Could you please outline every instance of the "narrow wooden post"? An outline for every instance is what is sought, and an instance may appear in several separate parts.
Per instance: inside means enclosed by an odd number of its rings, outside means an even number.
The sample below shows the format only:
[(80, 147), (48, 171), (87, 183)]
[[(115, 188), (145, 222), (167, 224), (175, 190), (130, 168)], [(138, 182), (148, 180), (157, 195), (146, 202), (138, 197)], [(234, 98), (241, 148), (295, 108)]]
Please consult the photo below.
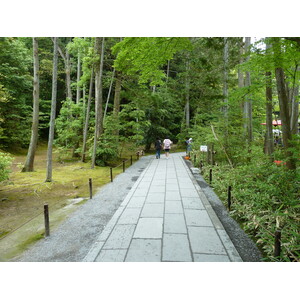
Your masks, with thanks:
[(275, 242), (274, 255), (275, 257), (279, 257), (281, 252), (281, 232), (280, 230), (276, 230), (275, 235)]
[(48, 203), (44, 204), (44, 213), (45, 229), (45, 237), (50, 236), (50, 232), (49, 219), (49, 213), (48, 204), (46, 204)]
[(132, 166), (133, 160), (132, 154), (130, 160)]
[(196, 153), (194, 156), (194, 166), (196, 166)]
[(123, 160), (123, 172), (125, 172), (125, 160)]
[(89, 187), (90, 199), (92, 199), (92, 180), (93, 179), (89, 178)]
[(112, 168), (111, 166), (110, 171), (111, 182), (113, 182), (113, 175)]
[(211, 185), (212, 181), (212, 169), (210, 169), (209, 180)]
[(227, 198), (228, 202), (228, 208), (230, 211), (231, 207), (231, 191), (232, 187), (230, 185), (228, 188), (228, 200)]

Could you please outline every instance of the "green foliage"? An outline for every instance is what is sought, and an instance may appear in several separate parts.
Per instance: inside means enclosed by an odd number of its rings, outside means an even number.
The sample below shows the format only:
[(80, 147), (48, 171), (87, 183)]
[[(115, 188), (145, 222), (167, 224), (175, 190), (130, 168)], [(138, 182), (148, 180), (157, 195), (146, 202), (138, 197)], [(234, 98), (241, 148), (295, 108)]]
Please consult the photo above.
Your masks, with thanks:
[(10, 172), (10, 169), (12, 161), (12, 157), (8, 154), (1, 152), (0, 153), (0, 182), (8, 179), (8, 176)]
[(172, 59), (175, 53), (181, 50), (190, 48), (191, 46), (190, 42), (188, 38), (162, 37), (142, 37), (138, 38), (134, 37), (126, 37), (125, 39), (113, 47), (113, 53), (118, 55), (114, 65), (117, 70), (121, 70), (129, 75), (139, 74), (139, 83), (142, 84), (150, 82), (151, 86), (163, 84), (163, 78), (165, 78), (165, 73), (160, 69), (166, 64), (168, 60)]
[(6, 38), (2, 37), (0, 40), (0, 83), (1, 91), (0, 112), (3, 122), (1, 126), (2, 130), (1, 138), (1, 142), (5, 147), (16, 145), (25, 145), (29, 142), (30, 134), (30, 123), (28, 119), (30, 115), (30, 108), (32, 101), (32, 79), (29, 72), (32, 60), (30, 51), (26, 47), (21, 38)]
[(57, 136), (55, 140), (55, 144), (62, 147), (66, 149), (70, 149), (81, 151), (79, 145), (82, 140), (82, 132), (83, 120), (82, 113), (83, 109), (82, 108), (82, 104), (76, 104), (67, 98), (63, 103), (60, 113), (56, 120), (56, 128)]
[(113, 116), (107, 116), (105, 120), (104, 132), (101, 136), (100, 139), (97, 144), (96, 157), (96, 165), (100, 166), (104, 166), (109, 164), (109, 162), (119, 157), (118, 156), (120, 147), (120, 143), (118, 135), (116, 134), (120, 129), (119, 121), (116, 117), (112, 115)]
[[(230, 212), (231, 216), (240, 221), (244, 230), (250, 235), (254, 237), (257, 243), (264, 252), (268, 260), (278, 260), (273, 256), (274, 250), (274, 234), (277, 228), (282, 230), (282, 246), (283, 250), (280, 260), (299, 260), (299, 253), (300, 237), (298, 228), (299, 216), (299, 182), (300, 176), (299, 171), (287, 171), (284, 166), (278, 166), (257, 150), (251, 152), (252, 160), (246, 164), (240, 164), (233, 169), (225, 164), (221, 164), (213, 168), (213, 186), (222, 201), (227, 205), (227, 189), (229, 185), (232, 186), (232, 208)], [(209, 172), (205, 171), (207, 177)]]

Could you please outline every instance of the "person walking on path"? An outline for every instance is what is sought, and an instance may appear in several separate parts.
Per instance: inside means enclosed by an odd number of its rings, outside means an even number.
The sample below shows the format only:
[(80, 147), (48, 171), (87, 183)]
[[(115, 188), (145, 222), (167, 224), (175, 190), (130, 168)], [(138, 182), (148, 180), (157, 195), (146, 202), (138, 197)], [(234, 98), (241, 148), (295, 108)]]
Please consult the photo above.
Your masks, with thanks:
[(186, 150), (186, 155), (190, 157), (190, 153), (192, 150), (192, 138), (189, 138), (186, 142), (187, 147)]
[(163, 142), (164, 146), (165, 153), (167, 160), (169, 157), (171, 146), (174, 143), (168, 138), (170, 137), (166, 137), (166, 140), (165, 138)]
[(162, 143), (160, 139), (158, 137), (155, 142), (156, 158), (156, 159), (160, 159), (160, 153), (162, 145)]

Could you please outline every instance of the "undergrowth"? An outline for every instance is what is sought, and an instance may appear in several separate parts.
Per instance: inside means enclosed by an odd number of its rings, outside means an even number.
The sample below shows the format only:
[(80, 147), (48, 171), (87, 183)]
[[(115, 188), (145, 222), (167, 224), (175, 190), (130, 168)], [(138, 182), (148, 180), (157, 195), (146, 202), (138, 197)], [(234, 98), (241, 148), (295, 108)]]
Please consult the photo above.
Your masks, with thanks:
[[(212, 185), (219, 198), (223, 201), (225, 206), (227, 206), (228, 186), (232, 187), (232, 200), (230, 215), (239, 222), (246, 233), (255, 240), (258, 246), (262, 250), (266, 261), (300, 261), (300, 242), (299, 223), (300, 219), (299, 190), (300, 175), (299, 168), (295, 171), (288, 171), (284, 165), (278, 166), (264, 155), (256, 153), (252, 153), (251, 158), (246, 164), (235, 165), (234, 168), (225, 163), (214, 166), (207, 165), (203, 168), (204, 174), (204, 178), (209, 182), (209, 169), (213, 168), (213, 176)], [(278, 257), (274, 257), (274, 243), (276, 229), (281, 231), (281, 255)]]

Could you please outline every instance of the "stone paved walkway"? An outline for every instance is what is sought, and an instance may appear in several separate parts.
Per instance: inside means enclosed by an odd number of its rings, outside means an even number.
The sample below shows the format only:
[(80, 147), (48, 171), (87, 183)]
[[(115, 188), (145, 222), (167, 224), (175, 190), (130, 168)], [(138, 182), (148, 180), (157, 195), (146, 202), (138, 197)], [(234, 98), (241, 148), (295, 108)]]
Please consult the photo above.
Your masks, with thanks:
[(227, 262), (231, 261), (238, 262), (242, 260), (218, 218), (211, 207), (205, 195), (195, 180), (182, 158), (183, 153), (172, 153), (167, 160), (163, 154), (159, 160), (154, 158), (138, 179), (116, 212), (103, 231), (97, 238), (95, 242), (83, 261), (90, 262), (185, 262)]

